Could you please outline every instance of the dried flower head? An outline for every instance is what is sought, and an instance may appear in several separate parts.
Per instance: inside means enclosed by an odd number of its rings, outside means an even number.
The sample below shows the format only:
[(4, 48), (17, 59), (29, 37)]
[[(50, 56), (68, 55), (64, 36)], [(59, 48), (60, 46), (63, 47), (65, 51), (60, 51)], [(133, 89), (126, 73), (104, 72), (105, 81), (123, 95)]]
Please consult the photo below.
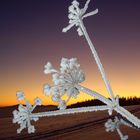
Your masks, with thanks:
[(18, 107), (18, 110), (14, 110), (13, 113), (14, 118), (13, 119), (13, 123), (17, 123), (20, 124), (20, 128), (18, 130), (17, 128), (17, 133), (20, 133), (23, 129), (28, 128), (28, 133), (34, 133), (35, 131), (35, 129), (33, 125), (31, 125), (30, 121), (32, 120), (36, 121), (39, 119), (36, 117), (30, 117), (31, 111), (32, 110), (27, 109), (30, 107), (24, 106), (20, 104)]
[(21, 126), (19, 127), (21, 128), (17, 129), (17, 133), (20, 133), (23, 129), (28, 128), (28, 133), (34, 133), (35, 131), (35, 129), (33, 125), (31, 125), (31, 121), (34, 120), (32, 121), (37, 121), (39, 118), (35, 116), (31, 115), (33, 110), (34, 110), (37, 105), (41, 105), (42, 102), (41, 102), (40, 98), (37, 97), (34, 101), (35, 102), (33, 106), (31, 105), (29, 101), (26, 100), (23, 93), (22, 92), (18, 92), (17, 95), (18, 100), (24, 99), (26, 103), (26, 105), (25, 106), (21, 104), (18, 106), (18, 110), (14, 110), (13, 113), (13, 123), (17, 123)]
[(81, 22), (81, 20), (89, 16), (90, 16), (94, 15), (98, 13), (98, 9), (95, 10), (89, 13), (85, 14), (88, 8), (88, 3), (89, 5), (90, 0), (87, 0), (86, 4), (85, 4), (84, 8), (80, 9), (79, 6), (79, 2), (78, 2), (75, 0), (73, 1), (71, 6), (69, 6), (69, 16), (68, 14), (69, 21), (69, 25), (65, 28), (63, 28), (62, 32), (66, 32), (71, 29), (74, 25), (78, 27), (77, 31), (79, 36), (82, 36), (83, 34), (83, 32), (80, 26)]
[(55, 70), (50, 62), (49, 62), (43, 67), (45, 68), (44, 72), (45, 74), (49, 74), (57, 71)]
[[(79, 91), (76, 87), (76, 85), (77, 85), (85, 80), (85, 76), (83, 72), (80, 68), (80, 65), (78, 63), (76, 58), (66, 59), (68, 58), (62, 58), (60, 65), (60, 69), (59, 73), (57, 70), (56, 72), (52, 74), (52, 77), (54, 85), (51, 88), (49, 85), (45, 85), (44, 87), (44, 91), (46, 95), (50, 95), (51, 92), (52, 100), (54, 101), (59, 103), (58, 109), (64, 109), (66, 108), (66, 104), (70, 99), (71, 97), (76, 98), (79, 93)], [(69, 98), (65, 101), (61, 98), (65, 95), (69, 96), (67, 97)]]
[(19, 91), (16, 93), (17, 99), (18, 100), (20, 101), (25, 99), (24, 93), (22, 91)]

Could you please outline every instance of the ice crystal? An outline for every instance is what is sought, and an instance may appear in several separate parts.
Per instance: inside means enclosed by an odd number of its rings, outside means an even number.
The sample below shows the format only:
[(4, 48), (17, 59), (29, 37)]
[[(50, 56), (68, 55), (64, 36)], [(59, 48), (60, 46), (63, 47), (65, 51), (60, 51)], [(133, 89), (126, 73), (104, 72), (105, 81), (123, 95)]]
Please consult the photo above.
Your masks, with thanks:
[(20, 101), (25, 99), (24, 93), (22, 91), (18, 91), (20, 92), (17, 92), (16, 97), (17, 95), (17, 100), (19, 100)]
[(57, 71), (55, 70), (50, 62), (49, 62), (44, 66), (45, 68), (44, 72), (45, 74), (49, 74), (55, 72)]

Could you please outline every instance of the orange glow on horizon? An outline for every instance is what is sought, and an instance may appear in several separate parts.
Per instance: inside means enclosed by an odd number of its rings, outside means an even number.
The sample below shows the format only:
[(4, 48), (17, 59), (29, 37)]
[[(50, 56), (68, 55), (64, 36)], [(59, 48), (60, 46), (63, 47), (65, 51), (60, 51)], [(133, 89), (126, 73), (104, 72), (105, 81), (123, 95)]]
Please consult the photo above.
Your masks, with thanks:
[[(40, 97), (42, 101), (43, 105), (57, 105), (57, 103), (54, 103), (51, 99), (51, 97), (47, 97), (44, 95), (43, 94), (42, 90), (40, 90), (39, 91), (39, 87), (36, 87), (36, 89), (26, 89), (25, 95), (27, 99), (32, 104), (34, 103), (34, 99), (37, 97)], [(130, 88), (125, 89), (125, 88), (126, 87), (122, 88), (121, 82), (117, 87), (116, 89), (114, 86), (115, 95), (117, 94), (121, 97), (140, 97), (140, 88), (138, 88), (134, 90), (133, 91), (133, 86), (134, 86), (135, 89), (135, 85), (133, 85), (131, 88), (131, 90), (129, 90)], [(13, 88), (10, 89), (12, 94), (8, 97), (8, 96), (1, 95), (1, 99), (2, 99), (0, 103), (0, 106), (11, 106), (16, 105), (20, 103), (24, 104), (23, 100), (22, 102), (17, 101), (16, 98), (16, 90)], [(103, 95), (107, 97), (109, 97), (109, 96), (103, 84), (103, 83), (99, 85), (94, 88), (91, 87), (94, 87), (93, 84), (89, 84), (85, 82), (83, 85), (84, 86), (90, 88), (88, 89), (92, 89), (97, 92), (102, 94)], [(71, 99), (68, 104), (68, 105), (88, 100), (92, 100), (94, 98), (84, 93), (80, 93), (80, 95), (78, 95), (77, 99)], [(8, 92), (8, 88), (7, 91), (4, 92)], [(15, 92), (15, 93), (13, 92), (14, 90)], [(41, 89), (41, 86), (40, 88)]]

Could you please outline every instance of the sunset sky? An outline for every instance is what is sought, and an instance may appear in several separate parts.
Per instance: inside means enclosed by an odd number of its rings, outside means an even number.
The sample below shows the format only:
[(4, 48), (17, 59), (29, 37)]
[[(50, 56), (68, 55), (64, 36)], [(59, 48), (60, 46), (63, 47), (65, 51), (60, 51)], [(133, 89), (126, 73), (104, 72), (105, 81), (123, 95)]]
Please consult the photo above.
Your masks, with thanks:
[[(28, 100), (32, 103), (36, 96), (40, 97), (43, 101), (43, 104), (54, 104), (51, 100), (51, 98), (43, 95), (43, 85), (46, 83), (51, 83), (51, 78), (43, 73), (44, 66), (49, 60), (58, 69), (62, 57), (70, 58), (77, 57), (82, 69), (86, 75), (86, 79), (83, 85), (96, 91), (99, 92), (108, 97), (105, 87), (90, 50), (84, 37), (79, 37), (76, 31), (76, 28), (72, 28), (68, 33), (62, 33), (62, 29), (68, 25), (68, 7), (72, 0), (1, 0), (0, 3), (0, 106), (14, 105), (19, 103), (16, 99), (16, 92), (20, 90), (24, 92)], [(105, 71), (113, 89), (115, 95), (126, 96), (135, 96), (140, 97), (140, 0), (91, 0), (89, 8), (89, 12), (92, 10), (99, 9), (99, 13), (96, 15), (85, 19), (84, 23), (100, 57), (104, 67)], [(70, 103), (92, 99), (91, 97), (81, 92), (77, 100), (72, 99)], [(80, 0), (82, 7), (86, 1), (86, 0)]]

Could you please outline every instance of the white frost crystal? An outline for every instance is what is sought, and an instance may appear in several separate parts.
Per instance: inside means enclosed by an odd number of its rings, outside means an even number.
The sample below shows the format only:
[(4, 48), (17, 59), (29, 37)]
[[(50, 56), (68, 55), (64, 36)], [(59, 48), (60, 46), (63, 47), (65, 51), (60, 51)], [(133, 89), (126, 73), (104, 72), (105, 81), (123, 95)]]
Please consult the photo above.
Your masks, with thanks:
[(21, 91), (20, 91), (16, 93), (17, 99), (18, 100), (20, 101), (25, 99), (24, 93)]
[(35, 132), (35, 128), (32, 124), (29, 128), (28, 126), (28, 131), (29, 135), (30, 133), (34, 133)]
[(49, 62), (44, 66), (45, 68), (44, 72), (45, 74), (49, 74), (55, 72), (57, 71), (55, 70), (50, 62)]

